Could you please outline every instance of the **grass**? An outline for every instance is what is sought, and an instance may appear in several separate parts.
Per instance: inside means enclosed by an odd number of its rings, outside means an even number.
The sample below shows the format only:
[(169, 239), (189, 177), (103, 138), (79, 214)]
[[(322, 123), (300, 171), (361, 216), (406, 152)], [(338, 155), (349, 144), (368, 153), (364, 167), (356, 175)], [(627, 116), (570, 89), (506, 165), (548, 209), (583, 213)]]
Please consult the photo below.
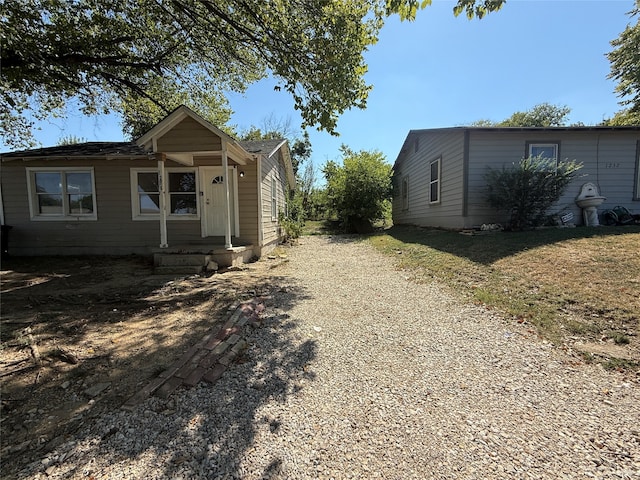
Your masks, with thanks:
[(616, 345), (631, 345), (637, 353), (639, 343), (640, 285), (640, 226), (594, 228), (548, 229), (525, 232), (502, 232), (471, 236), (462, 235), (456, 232), (408, 227), (394, 227), (381, 234), (370, 237), (370, 242), (382, 252), (396, 257), (400, 267), (410, 272), (416, 282), (425, 282), (435, 280), (443, 282), (473, 301), (501, 310), (520, 322), (535, 325), (541, 336), (557, 344), (561, 344), (577, 337), (582, 341), (601, 341), (604, 337)]

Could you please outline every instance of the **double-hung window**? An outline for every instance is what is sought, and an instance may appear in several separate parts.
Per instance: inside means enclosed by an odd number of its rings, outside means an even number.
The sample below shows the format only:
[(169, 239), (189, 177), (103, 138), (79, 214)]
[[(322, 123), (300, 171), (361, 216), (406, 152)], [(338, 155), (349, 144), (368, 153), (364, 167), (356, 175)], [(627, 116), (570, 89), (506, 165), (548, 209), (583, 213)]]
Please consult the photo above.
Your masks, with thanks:
[(196, 175), (194, 170), (189, 171), (167, 171), (168, 180), (169, 210), (169, 215), (197, 215), (197, 204), (196, 181)]
[(441, 157), (434, 160), (430, 163), (430, 204), (440, 203), (441, 179)]
[[(197, 177), (195, 169), (166, 169), (164, 182), (166, 186), (167, 202), (166, 208), (168, 219), (198, 219)], [(131, 178), (132, 218), (135, 220), (158, 219), (160, 212), (160, 197), (161, 185), (157, 169), (148, 168), (144, 169), (131, 169)]]
[(94, 170), (90, 167), (34, 168), (26, 168), (30, 214), (32, 220), (97, 220), (97, 208), (96, 204)]
[(546, 143), (539, 143), (529, 142), (527, 145), (527, 158), (536, 159), (538, 158), (546, 162), (544, 170), (547, 171), (547, 170), (555, 172), (557, 168), (558, 155), (559, 151), (559, 144), (554, 142)]

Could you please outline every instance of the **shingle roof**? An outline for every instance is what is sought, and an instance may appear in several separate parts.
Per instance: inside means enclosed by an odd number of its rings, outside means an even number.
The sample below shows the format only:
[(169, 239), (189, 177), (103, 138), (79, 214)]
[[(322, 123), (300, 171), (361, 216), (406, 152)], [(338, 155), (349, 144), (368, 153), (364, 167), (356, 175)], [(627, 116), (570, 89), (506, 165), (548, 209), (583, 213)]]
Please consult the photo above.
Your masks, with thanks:
[(135, 156), (146, 156), (149, 152), (132, 142), (87, 142), (83, 143), (17, 151), (0, 154), (1, 159), (47, 157), (61, 158), (66, 157), (97, 157), (120, 156), (130, 157)]
[[(100, 157), (123, 156), (127, 157), (140, 156), (145, 156), (149, 153), (142, 147), (133, 142), (87, 142), (77, 144), (57, 146), (1, 153), (0, 157), (4, 160), (27, 158), (47, 157), (52, 158), (77, 157)], [(285, 140), (281, 139), (275, 139), (273, 140), (243, 141), (237, 142), (249, 153), (269, 155)]]
[(238, 142), (246, 151), (250, 153), (261, 154), (267, 155), (273, 152), (285, 139), (274, 139), (272, 140), (243, 141)]

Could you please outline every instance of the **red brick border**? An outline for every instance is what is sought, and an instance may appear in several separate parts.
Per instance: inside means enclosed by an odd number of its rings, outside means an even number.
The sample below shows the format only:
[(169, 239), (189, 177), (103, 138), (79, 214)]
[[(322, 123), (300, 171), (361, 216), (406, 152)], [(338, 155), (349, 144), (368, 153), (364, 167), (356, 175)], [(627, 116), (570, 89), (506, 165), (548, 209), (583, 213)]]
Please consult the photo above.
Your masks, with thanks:
[(157, 377), (146, 385), (132, 397), (123, 404), (122, 409), (130, 410), (154, 394), (165, 399), (181, 386), (192, 387), (198, 384), (202, 380), (212, 383), (218, 380), (248, 343), (242, 338), (243, 330), (249, 325), (259, 324), (262, 313), (265, 309), (263, 299), (258, 298), (245, 302), (238, 306), (223, 326), (209, 332)]

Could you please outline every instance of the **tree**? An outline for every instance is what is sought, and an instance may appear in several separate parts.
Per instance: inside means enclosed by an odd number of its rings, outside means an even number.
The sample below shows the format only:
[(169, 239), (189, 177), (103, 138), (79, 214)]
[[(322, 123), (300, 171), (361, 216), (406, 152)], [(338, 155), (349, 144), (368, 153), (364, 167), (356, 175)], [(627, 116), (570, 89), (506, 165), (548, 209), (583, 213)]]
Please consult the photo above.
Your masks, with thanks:
[(553, 105), (548, 103), (543, 103), (535, 106), (530, 110), (522, 112), (516, 112), (508, 118), (497, 124), (497, 126), (516, 127), (553, 127), (566, 125), (566, 121), (571, 109), (566, 106)]
[(343, 145), (341, 149), (342, 157), (342, 166), (334, 161), (328, 161), (322, 169), (327, 183), (326, 189), (328, 205), (336, 214), (342, 225), (347, 232), (365, 233), (372, 230), (374, 222), (384, 219), (391, 199), (392, 189), (391, 175), (392, 167), (386, 162), (383, 154), (378, 151), (362, 151), (356, 152)]
[(64, 136), (59, 139), (58, 141), (58, 145), (61, 146), (75, 145), (76, 144), (85, 143), (88, 141), (86, 138), (73, 135), (67, 135), (69, 136)]
[(547, 103), (541, 103), (524, 112), (518, 111), (514, 113), (508, 118), (498, 123), (488, 119), (482, 119), (472, 122), (469, 126), (478, 127), (546, 127), (563, 126), (567, 124), (567, 117), (572, 110), (566, 106), (554, 105)]
[(487, 186), (486, 199), (490, 206), (498, 210), (510, 213), (509, 228), (513, 230), (521, 230), (542, 225), (546, 219), (548, 210), (562, 195), (575, 175), (583, 165), (574, 161), (561, 161), (556, 164), (556, 160), (539, 157), (523, 159), (509, 168), (495, 169), (489, 168), (485, 176)]
[(185, 105), (195, 111), (212, 124), (224, 130), (229, 134), (233, 134), (232, 129), (226, 126), (231, 117), (232, 111), (225, 96), (221, 92), (214, 89), (202, 90), (189, 90), (188, 86), (175, 84), (163, 78), (156, 78), (149, 86), (149, 91), (154, 98), (163, 98), (162, 106), (156, 103), (148, 97), (139, 95), (131, 92), (114, 99), (115, 110), (121, 113), (122, 117), (121, 123), (124, 134), (131, 139), (138, 138), (162, 120), (168, 113), (181, 105)]
[[(363, 53), (376, 42), (385, 17), (397, 13), (404, 19), (414, 19), (417, 10), (429, 4), (431, 0), (329, 0), (321, 1), (277, 0), (266, 2), (259, 0), (173, 0), (169, 2), (117, 0), (31, 0), (3, 2), (0, 22), (2, 75), (0, 79), (0, 126), (5, 133), (5, 143), (16, 146), (29, 144), (34, 121), (53, 115), (63, 115), (65, 105), (72, 100), (77, 101), (83, 113), (112, 112), (123, 106), (130, 109), (124, 127), (130, 133), (138, 131), (137, 123), (151, 103), (167, 114), (176, 105), (165, 97), (166, 87), (171, 85), (169, 99), (177, 92), (195, 103), (203, 95), (218, 98), (227, 91), (243, 92), (249, 84), (270, 74), (279, 80), (278, 88), (290, 93), (303, 120), (303, 127), (314, 125), (335, 134), (338, 115), (353, 107), (364, 108), (371, 87), (363, 80), (367, 69)], [(505, 0), (457, 0), (453, 13), (480, 17), (501, 7)]]
[(308, 132), (303, 132), (301, 139), (298, 132), (294, 131), (292, 127), (290, 118), (284, 119), (278, 119), (272, 114), (262, 120), (262, 127), (252, 126), (240, 133), (238, 139), (246, 141), (271, 140), (284, 139), (288, 139), (293, 171), (296, 178), (298, 175), (298, 170), (302, 163), (310, 158), (312, 150)]
[(610, 42), (614, 49), (607, 55), (611, 65), (610, 77), (618, 82), (615, 90), (621, 98), (620, 104), (628, 108), (619, 112), (609, 121), (611, 125), (640, 125), (640, 50), (638, 46), (640, 42), (640, 0), (636, 0), (635, 7), (630, 13), (631, 18), (638, 17), (636, 24), (627, 26), (617, 39)]

